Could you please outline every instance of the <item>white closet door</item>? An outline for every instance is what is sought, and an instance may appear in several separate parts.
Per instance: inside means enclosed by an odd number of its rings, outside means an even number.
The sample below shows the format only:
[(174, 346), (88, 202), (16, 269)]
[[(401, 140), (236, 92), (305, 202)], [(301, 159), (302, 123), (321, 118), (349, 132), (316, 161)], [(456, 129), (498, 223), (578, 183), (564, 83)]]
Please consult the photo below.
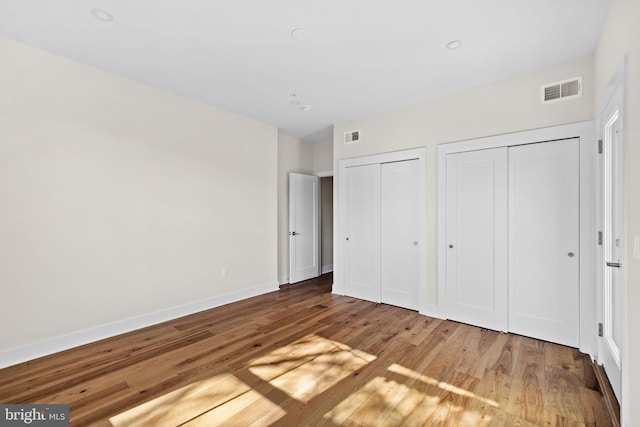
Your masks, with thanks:
[(345, 260), (344, 264), (345, 282), (345, 295), (376, 302), (380, 302), (380, 214), (381, 205), (380, 182), (380, 163), (346, 168), (344, 177), (346, 186), (346, 204), (345, 208), (347, 217), (345, 244)]
[(510, 147), (509, 152), (509, 331), (528, 336), (575, 347), (579, 346), (579, 238), (579, 162), (578, 139), (551, 142)]
[(446, 269), (447, 297), (447, 318), (496, 330), (507, 331), (507, 226), (507, 148), (497, 148), (448, 155), (446, 168), (447, 180), (446, 230), (447, 246)]
[(420, 211), (419, 200), (420, 177), (419, 172), (419, 161), (415, 159), (390, 163), (382, 163), (381, 168), (381, 192), (382, 196), (381, 207), (381, 253), (382, 260), (381, 269), (381, 302), (414, 310), (418, 310), (419, 256), (419, 216)]

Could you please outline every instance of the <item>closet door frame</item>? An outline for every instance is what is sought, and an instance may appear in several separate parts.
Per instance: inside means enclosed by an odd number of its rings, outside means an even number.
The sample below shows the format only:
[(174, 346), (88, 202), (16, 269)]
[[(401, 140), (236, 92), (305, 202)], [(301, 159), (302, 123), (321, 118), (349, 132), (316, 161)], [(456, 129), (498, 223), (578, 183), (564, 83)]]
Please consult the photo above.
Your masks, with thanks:
[[(347, 168), (351, 167), (411, 160), (419, 160), (419, 192), (420, 196), (419, 205), (419, 237), (418, 241), (419, 259), (418, 295), (419, 299), (418, 310), (420, 314), (426, 314), (429, 307), (426, 300), (427, 296), (426, 266), (427, 248), (426, 228), (427, 224), (427, 192), (426, 147), (397, 151), (341, 160), (338, 163), (339, 176), (344, 177)], [(347, 253), (345, 245), (349, 230), (341, 226), (338, 235), (339, 242), (337, 246), (339, 253), (335, 255), (339, 257), (341, 265), (345, 267)], [(345, 295), (345, 277), (334, 275), (333, 294)], [(347, 190), (345, 180), (340, 178), (339, 191), (339, 206), (346, 206)], [(339, 212), (340, 224), (347, 224), (346, 210), (340, 208)]]
[(582, 352), (594, 355), (597, 330), (594, 321), (594, 307), (595, 286), (593, 266), (596, 242), (595, 238), (594, 199), (595, 156), (597, 148), (595, 142), (593, 120), (576, 123), (488, 137), (438, 145), (438, 225), (437, 250), (438, 256), (437, 317), (447, 319), (446, 298), (447, 293), (446, 276), (446, 157), (449, 154), (501, 147), (506, 147), (572, 138), (579, 138), (580, 200), (580, 230), (579, 234), (580, 242), (579, 288), (580, 292), (579, 310), (580, 314), (579, 329), (579, 347)]

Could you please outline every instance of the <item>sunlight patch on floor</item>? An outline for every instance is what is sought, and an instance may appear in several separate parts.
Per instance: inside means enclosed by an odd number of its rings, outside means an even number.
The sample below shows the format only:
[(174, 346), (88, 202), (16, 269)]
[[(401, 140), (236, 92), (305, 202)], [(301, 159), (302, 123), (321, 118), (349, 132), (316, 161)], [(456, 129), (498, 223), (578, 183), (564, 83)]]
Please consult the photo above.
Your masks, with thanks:
[[(470, 399), (477, 399), (490, 406), (497, 407), (497, 403), (483, 398), (465, 390), (423, 375), (397, 364), (394, 364), (388, 368), (389, 375), (375, 377), (357, 391), (353, 393), (324, 415), (325, 421), (336, 425), (350, 424), (359, 425), (422, 425), (427, 419), (435, 423), (455, 419), (459, 426), (482, 426), (489, 425), (491, 418), (476, 411), (467, 410), (446, 399), (442, 399), (435, 393), (428, 393), (430, 387), (435, 391), (439, 389)], [(406, 381), (391, 379), (392, 375), (406, 377)]]
[(200, 426), (204, 427), (219, 426), (241, 426), (245, 427), (266, 425), (261, 421), (270, 418), (277, 419), (286, 415), (286, 411), (263, 395), (255, 390), (251, 390), (197, 417), (181, 426), (185, 426), (193, 427)]
[[(237, 371), (219, 373), (158, 397), (109, 419), (114, 427), (158, 426), (163, 425), (207, 426), (216, 425), (254, 425), (269, 424), (287, 415), (286, 408), (292, 404), (306, 404), (316, 398), (323, 399), (332, 398), (326, 392), (376, 359), (375, 356), (314, 334), (310, 334), (249, 361)], [(421, 374), (394, 362), (345, 398), (323, 416), (325, 422), (337, 425), (347, 424), (372, 425), (420, 425), (426, 421), (433, 423), (445, 423), (454, 419), (459, 426), (482, 426), (490, 423), (491, 417), (474, 410), (465, 409), (468, 405), (461, 405), (462, 401), (477, 400), (482, 407), (498, 407), (497, 403), (462, 388)], [(460, 384), (454, 377), (453, 382)]]
[(230, 373), (222, 373), (196, 382), (188, 385), (133, 408), (109, 419), (114, 427), (131, 427), (157, 425), (178, 425), (192, 418), (247, 392), (251, 388)]
[(250, 364), (250, 371), (273, 386), (283, 391), (293, 398), (306, 403), (374, 360), (374, 356), (340, 343), (312, 334), (289, 345), (282, 347)]
[(391, 418), (397, 420), (399, 425), (408, 425), (405, 419), (419, 407), (423, 410), (435, 411), (440, 400), (435, 397), (425, 395), (402, 384), (390, 381), (383, 377), (376, 377), (370, 381), (363, 387), (351, 395), (336, 406), (323, 417), (338, 425), (353, 422), (363, 425), (377, 425), (382, 421), (385, 414)]
[(492, 400), (479, 396), (472, 392), (452, 385), (445, 382), (438, 381), (430, 377), (418, 373), (412, 370), (397, 364), (393, 364), (388, 369), (392, 372), (436, 386), (442, 389), (459, 395), (465, 397), (475, 399), (494, 407), (499, 407), (498, 403)]
[(374, 356), (335, 341), (311, 334), (292, 343), (280, 347), (258, 358), (252, 360), (244, 367), (235, 372), (223, 372), (193, 383), (137, 406), (110, 419), (113, 427), (126, 427), (175, 425), (206, 426), (226, 424), (231, 425), (260, 425), (261, 420), (275, 420), (287, 414), (282, 407), (293, 400), (306, 403), (374, 360)]

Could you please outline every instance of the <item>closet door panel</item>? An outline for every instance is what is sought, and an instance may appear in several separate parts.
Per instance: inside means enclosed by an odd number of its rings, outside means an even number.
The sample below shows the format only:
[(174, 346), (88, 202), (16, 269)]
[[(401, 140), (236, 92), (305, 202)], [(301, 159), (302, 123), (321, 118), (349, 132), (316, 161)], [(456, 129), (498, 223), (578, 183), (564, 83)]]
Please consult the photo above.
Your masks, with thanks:
[(509, 151), (509, 330), (516, 333), (576, 347), (579, 343), (579, 148), (577, 139), (572, 139), (511, 147)]
[(381, 164), (381, 193), (382, 197), (381, 210), (381, 259), (381, 302), (390, 304), (414, 310), (418, 310), (419, 260), (419, 241), (420, 187), (419, 162), (417, 159)]
[(380, 163), (346, 168), (345, 173), (346, 192), (347, 234), (345, 244), (345, 295), (375, 302), (380, 302), (380, 211), (381, 207), (380, 184)]
[(447, 227), (446, 231), (447, 245), (446, 272), (447, 294), (447, 318), (496, 330), (507, 330), (507, 181), (507, 147), (447, 155), (447, 204), (446, 209)]

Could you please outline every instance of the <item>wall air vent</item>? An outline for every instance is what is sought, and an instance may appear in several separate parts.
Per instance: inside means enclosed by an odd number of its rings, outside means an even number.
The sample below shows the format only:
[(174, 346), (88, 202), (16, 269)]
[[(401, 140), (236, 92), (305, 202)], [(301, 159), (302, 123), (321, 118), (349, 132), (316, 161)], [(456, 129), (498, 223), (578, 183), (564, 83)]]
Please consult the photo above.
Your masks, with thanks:
[(361, 133), (360, 135), (360, 130), (352, 130), (354, 131), (345, 132), (344, 137), (344, 144), (349, 144), (354, 143), (360, 141)]
[(582, 96), (582, 76), (569, 79), (545, 85), (541, 87), (541, 97), (542, 103), (548, 103)]

